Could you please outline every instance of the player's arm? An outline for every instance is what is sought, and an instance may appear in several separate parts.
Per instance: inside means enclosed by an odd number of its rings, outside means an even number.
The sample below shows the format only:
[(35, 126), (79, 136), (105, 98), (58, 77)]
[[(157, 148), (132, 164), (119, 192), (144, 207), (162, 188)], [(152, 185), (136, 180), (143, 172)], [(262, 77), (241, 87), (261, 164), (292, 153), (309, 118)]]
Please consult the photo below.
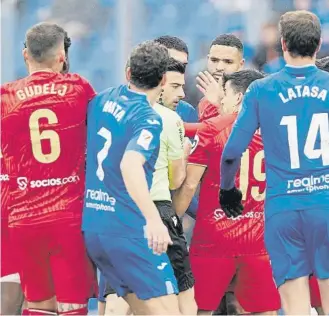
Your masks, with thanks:
[(173, 199), (173, 205), (176, 212), (179, 216), (183, 216), (189, 206), (196, 191), (199, 183), (206, 169), (208, 161), (207, 148), (211, 144), (212, 138), (211, 138), (206, 126), (204, 128), (200, 129), (195, 137), (193, 149), (189, 159), (186, 173), (186, 177), (180, 189), (175, 192)]
[(257, 82), (253, 82), (250, 86), (245, 94), (241, 110), (239, 114), (230, 136), (226, 144), (222, 155), (221, 164), (221, 189), (228, 190), (233, 189), (235, 181), (235, 176), (239, 168), (241, 156), (248, 146), (255, 132), (259, 127), (259, 123), (257, 93)]
[(127, 190), (129, 194), (141, 211), (147, 221), (159, 218), (159, 213), (152, 200), (149, 193), (149, 190), (144, 171), (143, 166), (147, 159), (143, 153), (134, 150), (128, 149), (125, 153), (121, 162), (120, 166), (124, 182), (126, 186)]
[(184, 126), (185, 132), (185, 136), (188, 137), (193, 138), (196, 134), (197, 130), (201, 128), (202, 127), (202, 123), (186, 123), (185, 121)]
[(149, 247), (153, 249), (154, 253), (160, 254), (166, 251), (168, 244), (172, 244), (167, 229), (163, 224), (158, 211), (151, 198), (143, 166), (146, 161), (150, 159), (154, 152), (159, 146), (160, 140), (160, 136), (162, 129), (162, 124), (159, 119), (159, 124), (146, 124), (147, 120), (143, 120), (137, 120), (133, 127), (133, 136), (127, 146), (121, 162), (120, 167), (125, 185), (129, 194), (138, 207), (141, 211), (146, 221), (146, 225), (144, 229), (146, 238), (147, 238)]
[(170, 189), (175, 190), (180, 187), (184, 180), (186, 175), (186, 166), (184, 148), (184, 130), (183, 123), (177, 114), (177, 119), (167, 123), (171, 124), (168, 129), (168, 145), (167, 149), (168, 159), (168, 168)]

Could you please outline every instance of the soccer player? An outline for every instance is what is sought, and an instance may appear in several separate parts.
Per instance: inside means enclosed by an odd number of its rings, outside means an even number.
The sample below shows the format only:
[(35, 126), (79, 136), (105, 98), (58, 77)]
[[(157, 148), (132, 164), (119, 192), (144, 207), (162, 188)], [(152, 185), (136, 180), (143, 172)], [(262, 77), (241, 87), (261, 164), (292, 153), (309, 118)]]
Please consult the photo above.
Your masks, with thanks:
[[(161, 36), (155, 39), (156, 42), (165, 46), (168, 50), (170, 56), (176, 60), (182, 63), (186, 66), (188, 63), (188, 59), (189, 53), (187, 45), (182, 39), (173, 36), (165, 35), (166, 36)], [(182, 100), (181, 99), (178, 103), (174, 103), (171, 105), (173, 110), (175, 110), (180, 117), (182, 118), (183, 122), (190, 123), (196, 123), (198, 120), (198, 114), (196, 109), (190, 104)]]
[(243, 106), (222, 156), (221, 186), (220, 197), (222, 207), (226, 214), (236, 216), (241, 213), (241, 193), (234, 187), (234, 174), (238, 168), (241, 155), (245, 150), (256, 130), (260, 128), (264, 145), (267, 185), (265, 217), (266, 222), (265, 233), (265, 243), (270, 256), (275, 280), (280, 293), (282, 305), (285, 314), (310, 314), (309, 275), (313, 273), (317, 277), (320, 289), (323, 310), (325, 314), (329, 314), (329, 238), (328, 234), (329, 216), (329, 196), (327, 175), (329, 174), (329, 117), (328, 96), (329, 74), (315, 67), (315, 59), (321, 43), (321, 26), (317, 16), (307, 11), (288, 12), (281, 16), (279, 24), (282, 48), (287, 65), (283, 70), (251, 85), (244, 99)]
[(10, 178), (6, 170), (3, 160), (2, 154), (0, 151), (1, 169), (1, 173), (0, 177), (1, 183), (1, 276), (0, 280), (1, 284), (1, 296), (0, 315), (13, 315), (20, 314), (22, 304), (24, 299), (21, 288), (19, 275), (17, 272), (15, 265), (16, 260), (14, 254), (15, 248), (10, 247), (8, 223), (8, 210), (9, 184)]
[(1, 139), (3, 159), (7, 172), (14, 181), (9, 181), (10, 195), (8, 204), (9, 218), (10, 245), (19, 256), (16, 266), (19, 273), (28, 308), (22, 313), (29, 315), (64, 314), (71, 315), (87, 315), (87, 300), (92, 293), (92, 287), (94, 280), (94, 272), (87, 256), (81, 229), (82, 208), (83, 204), (86, 131), (85, 121), (88, 101), (96, 94), (88, 82), (77, 74), (61, 74), (66, 57), (65, 50), (65, 31), (56, 24), (42, 23), (34, 26), (26, 32), (26, 47), (23, 52), (29, 73), (28, 77), (1, 86)]
[[(7, 315), (20, 314), (22, 305), (24, 298), (21, 287), (19, 275), (16, 270), (15, 265), (16, 259), (14, 257), (14, 249), (10, 244), (8, 226), (8, 209), (9, 187), (8, 181), (10, 180), (9, 174), (5, 173), (5, 166), (2, 159), (2, 153), (0, 157), (1, 161), (1, 280), (0, 278), (1, 286), (1, 308), (0, 315)], [(63, 65), (62, 73), (67, 73), (69, 69), (69, 60), (68, 53), (71, 41), (66, 32), (65, 31), (64, 47), (66, 58)], [(26, 44), (24, 44), (24, 45), (26, 49)], [(26, 63), (27, 67), (28, 63)]]
[(149, 192), (152, 181), (152, 176), (159, 151), (160, 136), (162, 129), (162, 120), (152, 107), (159, 96), (166, 79), (165, 73), (169, 62), (169, 54), (165, 47), (149, 40), (139, 45), (132, 51), (126, 73), (129, 84), (106, 90), (98, 95), (89, 105), (87, 143), (87, 174), (83, 223), (84, 235), (89, 255), (118, 295), (125, 298), (135, 314), (180, 314), (177, 296), (177, 284), (171, 264), (166, 253), (168, 244), (172, 243), (166, 227), (163, 223)]
[(197, 87), (204, 96), (204, 97), (200, 102), (198, 106), (199, 116), (200, 121), (204, 121), (208, 118), (214, 117), (218, 115), (218, 113), (222, 111), (221, 106), (221, 100), (224, 96), (222, 86), (222, 78), (224, 73), (232, 73), (241, 70), (244, 65), (243, 52), (243, 44), (239, 38), (232, 34), (222, 34), (214, 39), (211, 44), (207, 64), (207, 71), (203, 72), (200, 72), (197, 78)]
[(264, 153), (260, 134), (255, 134), (253, 141), (244, 155), (244, 159), (240, 171), (239, 183), (244, 193), (246, 204), (245, 213), (236, 219), (226, 217), (218, 203), (218, 193), (220, 174), (219, 164), (221, 154), (241, 105), (243, 95), (250, 83), (259, 78), (263, 78), (262, 74), (254, 70), (243, 70), (229, 75), (224, 75), (223, 79), (225, 95), (222, 101), (227, 113), (207, 120), (203, 122), (203, 128), (199, 129), (195, 138), (197, 143), (189, 159), (186, 180), (174, 199), (174, 205), (178, 214), (183, 214), (196, 188), (202, 177), (199, 207), (190, 249), (190, 253), (192, 269), (196, 281), (195, 286), (196, 300), (201, 314), (208, 314), (217, 308), (235, 274), (237, 275), (234, 290), (237, 298), (243, 309), (250, 313), (275, 314), (280, 307), (279, 296), (272, 278), (271, 266), (266, 252), (263, 238), (264, 234), (264, 224), (263, 213), (265, 188), (263, 164)]

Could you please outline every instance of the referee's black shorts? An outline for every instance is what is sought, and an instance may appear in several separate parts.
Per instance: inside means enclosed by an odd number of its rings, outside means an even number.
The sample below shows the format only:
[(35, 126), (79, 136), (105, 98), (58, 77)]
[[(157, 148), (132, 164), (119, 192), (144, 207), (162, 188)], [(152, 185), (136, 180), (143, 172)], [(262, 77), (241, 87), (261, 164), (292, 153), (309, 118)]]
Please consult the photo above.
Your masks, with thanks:
[(183, 229), (182, 223), (180, 219), (173, 210), (171, 201), (154, 201), (155, 204), (159, 212), (163, 222), (168, 229), (173, 245), (168, 246), (167, 254), (171, 262), (178, 285), (179, 291), (182, 292), (191, 288), (194, 286), (194, 278), (191, 269), (187, 244), (184, 234)]

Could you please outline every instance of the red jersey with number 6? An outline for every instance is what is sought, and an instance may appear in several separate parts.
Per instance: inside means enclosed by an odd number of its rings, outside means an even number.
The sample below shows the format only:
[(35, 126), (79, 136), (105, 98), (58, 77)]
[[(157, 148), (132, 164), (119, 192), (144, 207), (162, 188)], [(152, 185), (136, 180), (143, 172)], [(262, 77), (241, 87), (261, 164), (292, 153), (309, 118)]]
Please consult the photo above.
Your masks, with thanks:
[(265, 179), (264, 152), (260, 133), (255, 134), (251, 143), (242, 158), (240, 170), (235, 185), (240, 188), (243, 194), (243, 200), (244, 210), (242, 215), (236, 218), (227, 218), (221, 209), (218, 200), (218, 194), (220, 186), (220, 164), (222, 152), (229, 136), (237, 115), (232, 114), (212, 118), (203, 122), (203, 127), (199, 129), (195, 137), (194, 149), (189, 159), (189, 163), (207, 166), (201, 185), (198, 211), (190, 249), (191, 254), (205, 256), (227, 257), (245, 255), (256, 255), (266, 253), (264, 242), (264, 215)]
[(10, 194), (8, 203), (9, 221), (9, 226), (49, 224), (55, 222), (68, 222), (76, 224), (81, 224), (83, 199), (86, 140), (86, 115), (88, 102), (96, 94), (89, 83), (77, 74), (63, 74), (41, 71), (32, 74), (25, 78), (1, 86), (1, 141), (3, 157), (3, 162), (10, 177)]

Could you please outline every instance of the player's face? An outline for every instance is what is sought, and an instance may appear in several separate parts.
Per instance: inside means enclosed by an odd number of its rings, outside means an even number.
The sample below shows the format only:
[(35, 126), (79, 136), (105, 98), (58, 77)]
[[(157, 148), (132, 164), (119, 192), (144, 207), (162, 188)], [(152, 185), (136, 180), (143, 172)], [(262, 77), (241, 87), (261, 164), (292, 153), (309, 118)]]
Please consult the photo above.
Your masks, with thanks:
[(236, 47), (225, 46), (221, 45), (213, 45), (210, 49), (207, 66), (208, 70), (218, 82), (221, 79), (224, 73), (232, 73), (241, 70), (244, 64), (244, 60), (242, 57), (242, 55)]
[(184, 88), (185, 83), (184, 74), (177, 72), (170, 71), (166, 73), (166, 82), (164, 86), (163, 87), (163, 91), (161, 95), (162, 103), (165, 106), (173, 110), (176, 110), (179, 101), (185, 97)]
[(225, 114), (228, 114), (233, 113), (239, 110), (239, 107), (243, 97), (242, 93), (236, 93), (232, 87), (230, 81), (228, 81), (225, 86), (224, 89), (224, 96), (222, 100), (222, 109)]
[(188, 55), (184, 52), (179, 51), (174, 49), (168, 49), (169, 55), (174, 59), (186, 65), (188, 64)]

